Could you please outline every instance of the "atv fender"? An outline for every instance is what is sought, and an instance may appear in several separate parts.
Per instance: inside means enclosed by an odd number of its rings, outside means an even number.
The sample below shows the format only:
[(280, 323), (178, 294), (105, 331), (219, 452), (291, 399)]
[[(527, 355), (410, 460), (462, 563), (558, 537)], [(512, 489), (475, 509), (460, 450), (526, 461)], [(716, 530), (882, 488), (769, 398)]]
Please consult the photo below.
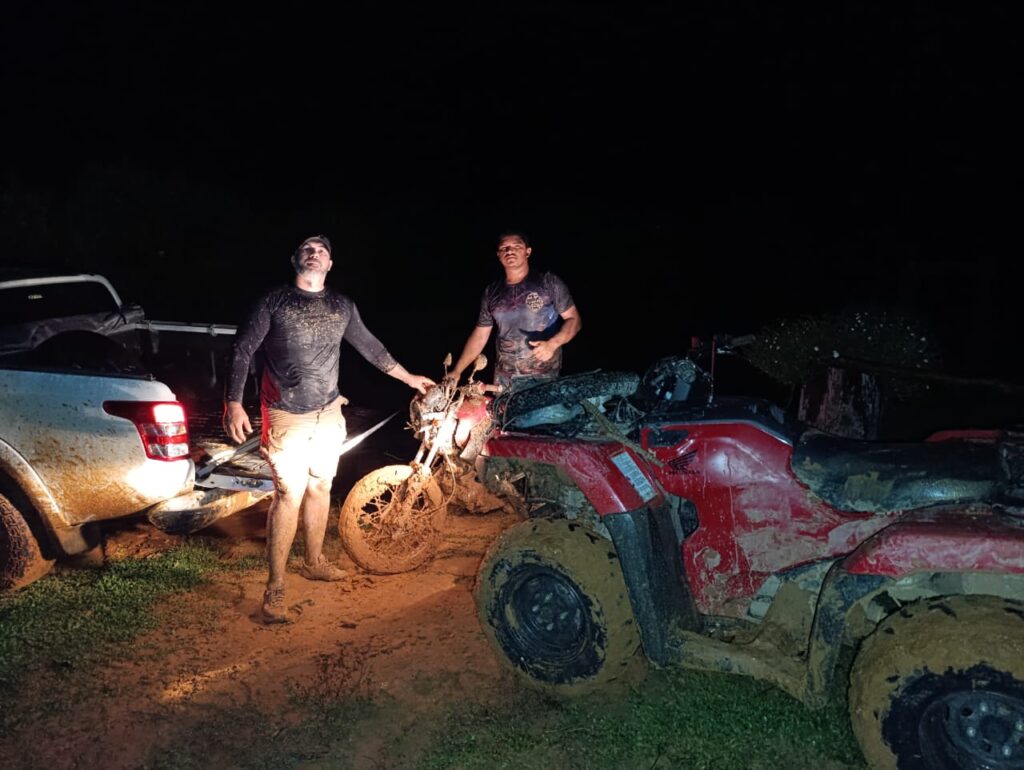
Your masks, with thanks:
[(809, 641), (806, 701), (811, 706), (825, 705), (843, 645), (853, 645), (904, 604), (932, 596), (987, 595), (1018, 600), (1024, 593), (1024, 561), (1020, 556), (1024, 547), (1024, 530), (1016, 523), (997, 515), (950, 511), (913, 513), (874, 535), (843, 560), (834, 565), (823, 583)]
[(536, 437), (504, 434), (488, 440), (486, 453), (493, 458), (512, 458), (524, 463), (535, 463), (559, 467), (584, 494), (599, 516), (630, 511), (645, 507), (656, 507), (664, 502), (665, 496), (660, 485), (647, 469), (645, 459), (635, 457), (634, 451), (617, 442), (564, 440), (549, 438), (539, 442)]
[(1007, 516), (994, 514), (989, 508), (958, 507), (924, 511), (909, 514), (873, 535), (844, 560), (844, 569), (853, 574), (873, 574), (896, 578), (918, 571), (994, 571), (1024, 575), (1024, 531), (1019, 522)]
[(677, 512), (665, 508), (658, 510), (644, 508), (607, 516), (602, 520), (612, 537), (635, 616), (640, 629), (643, 648), (648, 658), (657, 665), (665, 665), (674, 658), (672, 632), (676, 629), (697, 631), (701, 628), (700, 617), (683, 572), (684, 568), (680, 553), (680, 544), (684, 536), (684, 526)]

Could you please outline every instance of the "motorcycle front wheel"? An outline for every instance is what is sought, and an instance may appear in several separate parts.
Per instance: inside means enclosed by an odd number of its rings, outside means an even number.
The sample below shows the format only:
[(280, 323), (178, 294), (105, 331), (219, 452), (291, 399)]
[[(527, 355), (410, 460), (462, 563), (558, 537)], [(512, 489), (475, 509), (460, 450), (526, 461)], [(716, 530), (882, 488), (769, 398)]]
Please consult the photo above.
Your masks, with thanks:
[(342, 505), (339, 522), (339, 532), (343, 547), (356, 564), (364, 570), (377, 574), (395, 574), (415, 569), (433, 557), (443, 536), (447, 514), (444, 495), (434, 477), (416, 477), (409, 465), (391, 465), (372, 471), (354, 484)]

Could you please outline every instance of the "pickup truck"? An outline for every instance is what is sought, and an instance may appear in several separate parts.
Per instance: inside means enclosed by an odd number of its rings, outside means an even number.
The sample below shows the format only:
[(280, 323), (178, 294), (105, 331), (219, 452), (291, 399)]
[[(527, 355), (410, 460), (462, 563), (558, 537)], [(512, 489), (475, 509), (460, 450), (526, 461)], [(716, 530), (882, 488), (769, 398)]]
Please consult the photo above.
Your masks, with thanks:
[(214, 426), (207, 437), (219, 436), (220, 381), (235, 330), (233, 326), (149, 321), (138, 305), (125, 304), (108, 279), (96, 274), (11, 276), (0, 272), (0, 592), (17, 589), (44, 575), (58, 558), (87, 551), (98, 544), (100, 521), (142, 513), (163, 530), (182, 533), (195, 531), (218, 519), (254, 504), (273, 491), (268, 472), (253, 452), (256, 439), (237, 449), (214, 441), (196, 441), (189, 422)]

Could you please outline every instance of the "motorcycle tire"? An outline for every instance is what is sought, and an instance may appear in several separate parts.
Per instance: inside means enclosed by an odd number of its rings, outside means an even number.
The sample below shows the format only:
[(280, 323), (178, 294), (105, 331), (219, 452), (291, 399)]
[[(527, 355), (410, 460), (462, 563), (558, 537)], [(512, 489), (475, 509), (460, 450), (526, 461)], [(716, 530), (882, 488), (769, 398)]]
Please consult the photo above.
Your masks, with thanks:
[(392, 465), (377, 469), (366, 475), (353, 486), (342, 505), (339, 520), (339, 533), (344, 549), (359, 567), (374, 574), (394, 574), (412, 570), (433, 558), (444, 533), (448, 514), (444, 496), (436, 480), (430, 476), (420, 481), (413, 478), (412, 468), (407, 465)]

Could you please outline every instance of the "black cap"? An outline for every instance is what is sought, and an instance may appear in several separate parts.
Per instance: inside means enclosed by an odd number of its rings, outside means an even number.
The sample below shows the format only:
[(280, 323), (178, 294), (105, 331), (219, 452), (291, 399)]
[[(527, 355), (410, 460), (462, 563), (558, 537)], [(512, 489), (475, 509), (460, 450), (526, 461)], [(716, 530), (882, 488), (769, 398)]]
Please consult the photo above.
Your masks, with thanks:
[(332, 250), (331, 244), (327, 236), (320, 234), (322, 235), (317, 235), (306, 238), (297, 248), (295, 254), (298, 255), (305, 246), (312, 242), (320, 242), (330, 254)]

